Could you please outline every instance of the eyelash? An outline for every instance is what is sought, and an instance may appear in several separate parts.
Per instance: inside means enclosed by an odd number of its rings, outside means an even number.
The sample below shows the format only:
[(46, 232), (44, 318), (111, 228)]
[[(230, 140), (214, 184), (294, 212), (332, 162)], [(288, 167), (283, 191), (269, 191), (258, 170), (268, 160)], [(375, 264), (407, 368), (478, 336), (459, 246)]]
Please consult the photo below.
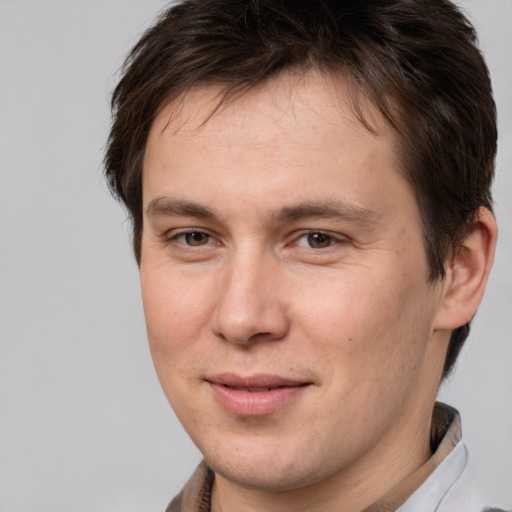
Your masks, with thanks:
[[(177, 233), (172, 234), (167, 237), (168, 243), (176, 242), (180, 245), (188, 248), (192, 248), (205, 246), (210, 244), (211, 240), (214, 240), (214, 237), (210, 234), (204, 231), (197, 229), (192, 229), (185, 231), (181, 231)], [(194, 245), (186, 242), (186, 237), (189, 235), (201, 235), (207, 237), (208, 239), (207, 243)], [(180, 239), (184, 239), (181, 242)]]
[[(316, 231), (310, 230), (312, 231), (304, 232), (292, 240), (292, 244), (305, 249), (308, 250), (318, 251), (322, 249), (326, 249), (332, 246), (345, 242), (343, 237), (320, 230)], [(178, 232), (168, 237), (168, 242), (178, 242), (182, 247), (191, 248), (197, 248), (209, 245), (211, 245), (211, 241), (216, 239), (212, 235), (204, 231), (196, 229), (190, 229), (190, 230)], [(192, 244), (185, 238), (190, 235), (199, 235), (207, 238), (205, 243)], [(299, 243), (302, 239), (306, 240), (305, 244)], [(321, 245), (316, 247), (315, 248), (314, 243)], [(313, 237), (317, 237), (316, 242)], [(322, 245), (324, 243), (327, 245)]]
[[(342, 236), (336, 235), (323, 231), (315, 231), (311, 230), (311, 231), (301, 234), (299, 237), (295, 238), (295, 245), (308, 249), (317, 250), (326, 249), (330, 247), (344, 242), (345, 240)], [(322, 244), (322, 240), (328, 243), (324, 246), (320, 247), (315, 247), (311, 244), (313, 243), (312, 237), (317, 237), (320, 239), (315, 242)], [(298, 243), (302, 238), (307, 240), (307, 245), (305, 245)]]

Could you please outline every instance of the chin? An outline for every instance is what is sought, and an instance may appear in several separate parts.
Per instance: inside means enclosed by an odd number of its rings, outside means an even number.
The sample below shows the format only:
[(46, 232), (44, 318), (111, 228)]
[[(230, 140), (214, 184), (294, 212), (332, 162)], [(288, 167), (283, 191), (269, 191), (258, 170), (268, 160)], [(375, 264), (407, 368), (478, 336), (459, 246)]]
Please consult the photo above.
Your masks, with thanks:
[(305, 468), (300, 468), (302, 474), (296, 474), (298, 468), (286, 468), (280, 469), (276, 467), (268, 468), (268, 460), (265, 465), (261, 464), (254, 464), (250, 467), (236, 467), (232, 464), (226, 465), (207, 461), (212, 470), (219, 475), (233, 484), (246, 489), (259, 491), (279, 493), (298, 489), (322, 480), (322, 475), (315, 476), (306, 472)]
[(317, 464), (304, 458), (304, 453), (302, 449), (294, 450), (294, 453), (283, 453), (281, 445), (281, 451), (274, 447), (264, 450), (257, 450), (237, 449), (233, 447), (226, 447), (223, 453), (205, 454), (205, 459), (208, 465), (214, 472), (235, 485), (248, 489), (269, 492), (281, 492), (295, 490), (315, 483), (322, 480), (328, 476), (329, 472), (324, 464)]

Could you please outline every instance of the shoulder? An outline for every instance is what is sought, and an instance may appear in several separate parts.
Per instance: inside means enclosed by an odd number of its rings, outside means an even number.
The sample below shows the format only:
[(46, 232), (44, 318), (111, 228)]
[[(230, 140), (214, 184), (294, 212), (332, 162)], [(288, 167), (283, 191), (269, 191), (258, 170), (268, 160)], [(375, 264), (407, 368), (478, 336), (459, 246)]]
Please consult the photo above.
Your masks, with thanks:
[(183, 489), (179, 494), (175, 496), (168, 506), (165, 512), (181, 512), (182, 508), (183, 494)]
[(491, 505), (484, 495), (479, 489), (478, 483), (470, 467), (466, 467), (460, 476), (443, 498), (437, 512), (511, 512), (510, 508), (507, 510)]
[(468, 455), (466, 447), (461, 440), (446, 458), (397, 512), (417, 512), (417, 510), (443, 512), (512, 512), (491, 506), (479, 491), (471, 468), (468, 463)]
[(511, 512), (511, 509), (505, 509), (492, 505), (485, 495), (481, 490), (474, 472), (474, 468), (468, 460), (467, 450), (464, 444), (460, 442), (460, 450), (465, 452), (465, 465), (460, 475), (447, 492), (440, 503), (439, 512)]

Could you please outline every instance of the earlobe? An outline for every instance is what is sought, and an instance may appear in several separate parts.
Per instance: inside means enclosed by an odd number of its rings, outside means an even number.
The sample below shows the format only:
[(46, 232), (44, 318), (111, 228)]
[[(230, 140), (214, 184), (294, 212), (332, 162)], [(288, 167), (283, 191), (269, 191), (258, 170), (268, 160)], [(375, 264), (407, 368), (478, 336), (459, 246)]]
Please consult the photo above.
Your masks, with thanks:
[(488, 209), (480, 207), (470, 230), (460, 246), (450, 257), (446, 271), (446, 276), (443, 286), (441, 306), (436, 316), (435, 329), (452, 330), (465, 324), (473, 317), (482, 299), (489, 274), (493, 263), (497, 234), (497, 226), (493, 215)]

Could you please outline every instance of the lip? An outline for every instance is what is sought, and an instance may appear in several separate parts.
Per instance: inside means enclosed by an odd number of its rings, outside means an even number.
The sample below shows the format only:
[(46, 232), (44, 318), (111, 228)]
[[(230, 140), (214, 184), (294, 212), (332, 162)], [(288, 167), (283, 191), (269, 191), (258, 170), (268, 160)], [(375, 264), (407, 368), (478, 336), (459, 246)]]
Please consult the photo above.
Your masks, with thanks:
[(216, 401), (224, 411), (237, 416), (250, 417), (268, 416), (297, 399), (313, 383), (271, 375), (256, 375), (245, 377), (227, 373), (216, 375), (206, 380), (210, 386)]

